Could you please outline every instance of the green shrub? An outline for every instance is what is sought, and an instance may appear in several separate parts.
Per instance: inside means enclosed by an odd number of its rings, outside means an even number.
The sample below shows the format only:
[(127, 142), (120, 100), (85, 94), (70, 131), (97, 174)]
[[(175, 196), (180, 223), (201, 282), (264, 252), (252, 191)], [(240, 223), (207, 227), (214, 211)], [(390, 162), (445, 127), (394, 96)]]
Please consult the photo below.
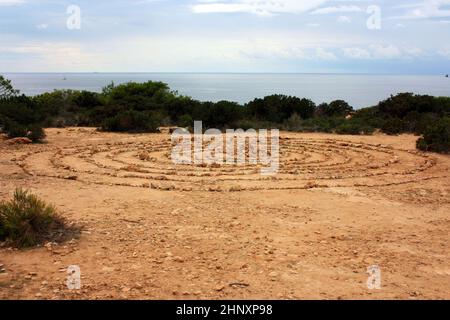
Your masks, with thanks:
[(246, 104), (245, 107), (248, 117), (262, 121), (266, 121), (274, 123), (281, 123), (289, 118), (296, 113), (303, 119), (308, 119), (314, 116), (316, 107), (315, 103), (308, 99), (301, 99), (297, 97), (282, 95), (270, 95), (272, 96), (267, 96), (261, 99), (259, 98), (253, 100)]
[(0, 241), (4, 241), (6, 238), (6, 232), (5, 227), (4, 225), (2, 216), (0, 214)]
[(336, 133), (338, 134), (359, 135), (363, 134), (364, 135), (371, 135), (375, 130), (375, 128), (365, 124), (358, 121), (357, 121), (350, 120), (343, 124), (342, 124), (336, 128)]
[(44, 138), (45, 140), (46, 135), (44, 130), (41, 126), (37, 125), (33, 125), (29, 127), (29, 130), (27, 136), (33, 143), (38, 143), (43, 141)]
[(435, 124), (429, 127), (425, 131), (424, 136), (417, 141), (417, 148), (423, 151), (429, 151), (441, 153), (450, 153), (450, 118), (445, 118), (440, 120)]
[(278, 129), (281, 127), (275, 123), (271, 123), (267, 121), (252, 120), (242, 119), (244, 120), (240, 120), (235, 123), (235, 129), (242, 129), (246, 131), (246, 130), (253, 129), (257, 130), (264, 129)]
[(4, 130), (8, 137), (9, 138), (27, 137), (27, 131), (25, 126), (21, 125), (14, 121), (10, 120), (11, 121), (7, 121)]
[(180, 117), (178, 123), (179, 126), (182, 127), (188, 128), (189, 127), (193, 127), (194, 123), (194, 121), (190, 115), (187, 114)]
[(56, 214), (53, 206), (48, 205), (43, 201), (28, 192), (18, 188), (15, 192), (12, 200), (5, 202), (0, 202), (0, 236), (1, 240), (5, 240), (21, 248), (33, 246), (37, 245), (50, 238), (55, 230), (60, 229), (64, 224), (63, 220)]
[(316, 110), (316, 114), (319, 116), (332, 117), (344, 117), (350, 114), (350, 113), (354, 111), (352, 107), (345, 101), (341, 100), (337, 100), (327, 104), (328, 103), (323, 103), (318, 106)]
[(129, 110), (120, 113), (113, 117), (107, 119), (103, 122), (102, 126), (102, 130), (106, 131), (119, 132), (155, 132), (158, 126), (159, 122), (153, 117), (148, 113)]
[(12, 85), (11, 82), (11, 80), (6, 79), (2, 76), (0, 74), (0, 99), (8, 98), (12, 96), (17, 96), (15, 95), (19, 94), (19, 90), (15, 90)]
[(302, 118), (296, 113), (294, 113), (291, 117), (284, 122), (284, 128), (289, 131), (300, 131), (302, 128)]
[(384, 123), (381, 128), (382, 132), (383, 132), (389, 135), (397, 135), (403, 132), (404, 132), (404, 130), (405, 124), (403, 120), (398, 118), (388, 118)]
[(299, 131), (306, 132), (319, 132), (332, 133), (337, 127), (346, 122), (345, 118), (339, 117), (314, 117), (316, 118), (307, 119), (302, 122), (301, 130)]

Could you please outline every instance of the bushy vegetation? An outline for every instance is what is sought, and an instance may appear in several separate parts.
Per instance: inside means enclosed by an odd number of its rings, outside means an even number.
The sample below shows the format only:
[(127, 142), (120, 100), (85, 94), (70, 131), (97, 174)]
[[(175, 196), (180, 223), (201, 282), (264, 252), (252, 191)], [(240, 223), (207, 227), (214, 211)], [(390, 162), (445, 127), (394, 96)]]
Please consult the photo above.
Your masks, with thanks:
[(0, 202), (0, 240), (8, 242), (16, 246), (21, 248), (34, 246), (41, 243), (46, 240), (51, 238), (53, 233), (64, 226), (64, 221), (56, 214), (53, 206), (48, 205), (43, 201), (28, 192), (21, 189), (16, 189), (12, 200), (4, 202)]
[(375, 128), (362, 121), (358, 119), (353, 119), (353, 118), (347, 121), (346, 121), (337, 127), (335, 131), (339, 134), (360, 135), (372, 135), (375, 130)]
[(415, 95), (411, 93), (402, 93), (381, 102), (374, 108), (372, 116), (380, 119), (382, 131), (388, 134), (413, 133), (419, 135), (423, 134), (427, 128), (438, 120), (442, 118), (450, 115), (450, 98), (446, 97), (435, 97), (424, 95)]
[(423, 137), (418, 140), (417, 145), (418, 149), (425, 151), (430, 151), (442, 153), (450, 153), (450, 118), (445, 118), (438, 121), (434, 124), (428, 127), (425, 131)]
[(179, 95), (162, 82), (129, 83), (118, 85), (112, 83), (104, 88), (100, 94), (86, 91), (58, 90), (33, 97), (21, 95), (11, 87), (11, 83), (2, 78), (4, 95), (0, 95), (0, 128), (10, 137), (27, 136), (35, 142), (41, 141), (44, 137), (43, 132), (37, 127), (91, 126), (107, 131), (126, 132), (154, 132), (159, 126), (171, 126), (192, 127), (194, 120), (202, 120), (204, 128), (238, 128), (247, 129), (274, 128), (302, 132), (322, 132), (344, 134), (371, 134), (378, 129), (387, 134), (394, 135), (405, 133), (422, 135), (439, 120), (450, 116), (450, 98), (402, 93), (384, 100), (375, 106), (355, 111), (346, 101), (338, 100), (316, 106), (312, 100), (284, 95), (274, 95), (255, 99), (244, 105), (229, 101), (203, 102)]
[(23, 95), (19, 95), (19, 91), (13, 89), (10, 81), (0, 76), (0, 130), (4, 132), (9, 138), (26, 137), (30, 138), (34, 142), (40, 142), (45, 138), (45, 134), (42, 128), (41, 124), (49, 115), (45, 112), (41, 112), (33, 98)]
[(140, 112), (132, 110), (122, 111), (118, 114), (103, 121), (101, 127), (104, 131), (121, 132), (155, 132), (158, 126), (158, 120), (153, 117), (150, 113), (144, 112)]
[(2, 76), (0, 74), (0, 99), (8, 98), (15, 95), (19, 94), (19, 91), (14, 89), (12, 85), (10, 80), (6, 79)]
[(30, 126), (28, 129), (27, 136), (33, 143), (37, 143), (41, 142), (45, 139), (46, 135), (44, 129), (40, 126), (35, 124), (35, 125)]

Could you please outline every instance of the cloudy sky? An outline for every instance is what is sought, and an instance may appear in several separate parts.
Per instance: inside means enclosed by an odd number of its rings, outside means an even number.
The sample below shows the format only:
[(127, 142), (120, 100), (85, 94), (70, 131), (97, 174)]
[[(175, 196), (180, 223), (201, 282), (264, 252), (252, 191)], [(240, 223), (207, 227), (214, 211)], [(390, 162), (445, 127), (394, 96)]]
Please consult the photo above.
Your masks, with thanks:
[[(229, 0), (18, 0), (0, 0), (0, 72), (243, 72), (390, 73), (436, 74), (450, 73), (450, 0)], [(77, 7), (81, 10), (79, 25)]]

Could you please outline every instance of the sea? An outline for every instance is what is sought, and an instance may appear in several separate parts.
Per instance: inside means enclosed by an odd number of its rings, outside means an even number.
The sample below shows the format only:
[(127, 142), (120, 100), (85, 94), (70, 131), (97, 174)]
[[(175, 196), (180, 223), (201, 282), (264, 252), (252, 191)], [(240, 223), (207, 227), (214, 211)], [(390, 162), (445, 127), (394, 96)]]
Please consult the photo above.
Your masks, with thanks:
[(2, 75), (11, 80), (15, 88), (28, 95), (36, 95), (58, 89), (87, 90), (101, 93), (102, 88), (111, 83), (119, 84), (129, 82), (161, 81), (167, 83), (171, 89), (181, 94), (203, 101), (211, 101), (216, 102), (222, 100), (234, 101), (243, 104), (255, 99), (274, 94), (287, 94), (310, 99), (316, 103), (328, 102), (340, 99), (347, 101), (356, 109), (373, 106), (387, 98), (398, 93), (407, 92), (437, 96), (450, 96), (450, 79), (442, 75), (343, 74), (270, 74), (218, 73), (7, 73)]

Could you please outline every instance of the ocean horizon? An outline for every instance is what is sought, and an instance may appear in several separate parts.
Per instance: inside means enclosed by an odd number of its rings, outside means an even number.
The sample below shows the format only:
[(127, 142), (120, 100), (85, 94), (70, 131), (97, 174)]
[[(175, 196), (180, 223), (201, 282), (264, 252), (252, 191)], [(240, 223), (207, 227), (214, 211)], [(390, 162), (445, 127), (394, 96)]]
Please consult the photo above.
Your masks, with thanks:
[(174, 92), (203, 101), (211, 101), (216, 102), (222, 100), (234, 101), (243, 104), (255, 99), (274, 94), (280, 94), (291, 95), (310, 99), (316, 103), (329, 102), (336, 100), (344, 100), (357, 109), (372, 106), (393, 95), (403, 92), (436, 96), (450, 96), (450, 79), (442, 75), (381, 74), (357, 73), (221, 73), (197, 72), (183, 73), (167, 72), (163, 73), (151, 72), (130, 72), (124, 73), (84, 72), (33, 73), (3, 73), (5, 77), (11, 80), (14, 87), (27, 95), (35, 95), (65, 89), (101, 92), (102, 88), (111, 83), (119, 84), (129, 82), (161, 81), (167, 83)]

